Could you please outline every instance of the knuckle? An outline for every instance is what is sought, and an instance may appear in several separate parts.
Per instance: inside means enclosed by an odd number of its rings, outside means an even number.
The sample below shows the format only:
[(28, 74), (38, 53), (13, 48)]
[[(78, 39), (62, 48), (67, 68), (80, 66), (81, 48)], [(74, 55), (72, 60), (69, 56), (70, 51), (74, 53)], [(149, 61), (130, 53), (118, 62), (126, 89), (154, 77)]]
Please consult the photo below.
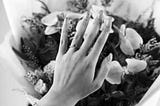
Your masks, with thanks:
[(81, 36), (79, 33), (74, 37), (76, 44), (78, 42)]
[(85, 63), (87, 67), (88, 68), (92, 68), (93, 67), (93, 63), (89, 60), (91, 59), (87, 59), (85, 62)]
[(92, 68), (94, 66), (90, 63), (88, 63), (87, 66), (88, 68)]
[(63, 57), (64, 61), (69, 62), (67, 61), (71, 61), (71, 56), (67, 54), (66, 53)]
[(84, 57), (80, 55), (76, 54), (75, 53), (72, 57), (72, 61), (73, 61), (78, 64), (82, 62)]
[(79, 62), (80, 57), (78, 56), (73, 56), (72, 61)]

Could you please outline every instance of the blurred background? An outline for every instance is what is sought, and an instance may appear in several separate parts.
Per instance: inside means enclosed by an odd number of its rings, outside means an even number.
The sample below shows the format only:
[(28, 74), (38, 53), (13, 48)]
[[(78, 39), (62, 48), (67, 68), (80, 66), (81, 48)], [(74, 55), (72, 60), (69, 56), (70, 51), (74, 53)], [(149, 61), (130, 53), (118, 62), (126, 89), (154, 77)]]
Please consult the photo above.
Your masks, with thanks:
[(3, 40), (5, 35), (10, 29), (7, 17), (5, 11), (2, 0), (0, 0), (0, 44)]

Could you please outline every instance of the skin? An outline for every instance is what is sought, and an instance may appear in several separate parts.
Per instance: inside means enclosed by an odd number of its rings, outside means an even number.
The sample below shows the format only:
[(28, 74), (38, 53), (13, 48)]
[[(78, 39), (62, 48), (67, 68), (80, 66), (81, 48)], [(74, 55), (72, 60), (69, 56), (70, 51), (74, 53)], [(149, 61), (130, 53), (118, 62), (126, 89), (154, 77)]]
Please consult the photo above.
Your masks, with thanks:
[[(104, 25), (106, 26), (103, 30), (102, 32), (97, 39), (95, 43), (93, 42), (96, 36), (96, 34), (94, 35), (92, 31), (95, 30), (95, 31), (100, 28), (100, 23), (102, 19), (101, 15), (98, 16), (100, 17), (95, 18), (94, 21), (93, 26), (89, 33), (86, 35), (88, 36), (85, 40), (80, 48), (81, 49), (76, 50), (76, 48), (72, 47), (67, 50), (66, 46), (68, 42), (67, 33), (67, 17), (65, 20), (62, 31), (62, 34), (60, 46), (58, 54), (56, 61), (56, 65), (54, 81), (53, 85), (46, 96), (40, 100), (39, 104), (47, 106), (65, 106), (74, 106), (77, 102), (95, 91), (101, 87), (105, 78), (107, 71), (108, 70), (104, 68), (104, 65), (102, 65), (97, 76), (95, 78), (95, 67), (97, 63), (98, 59), (99, 56), (106, 41), (108, 37), (108, 34), (111, 23)], [(86, 29), (89, 21), (88, 16), (90, 14), (86, 14), (86, 15), (83, 19), (79, 28), (72, 43), (72, 45), (76, 45), (81, 42), (81, 38), (82, 39)], [(93, 47), (89, 53), (91, 42), (92, 43), (94, 43)], [(107, 58), (101, 63), (103, 64), (107, 62)], [(88, 41), (92, 35), (94, 37), (92, 38), (89, 43)], [(56, 100), (53, 102), (51, 101)]]
[[(94, 45), (95, 51), (93, 48), (92, 51), (88, 53), (90, 54), (87, 53), (88, 49), (88, 43), (83, 43), (80, 49), (78, 50), (72, 47), (68, 51), (64, 45), (67, 44), (67, 38), (64, 36), (61, 39), (61, 48), (58, 54), (60, 55), (57, 58), (56, 73), (55, 82), (61, 82), (59, 83), (55, 83), (45, 97), (40, 100), (38, 104), (41, 106), (63, 106), (65, 103), (65, 106), (71, 106), (81, 99), (98, 89), (101, 85), (103, 82), (105, 73), (105, 67), (103, 67), (104, 63), (102, 66), (100, 70), (98, 75), (93, 79), (95, 69), (95, 65), (100, 52), (107, 38), (108, 37), (103, 34), (99, 36), (99, 37)], [(12, 46), (18, 47), (19, 43), (19, 39), (21, 35), (25, 36), (25, 32), (22, 29), (20, 25), (20, 17), (24, 15), (27, 16), (31, 16), (31, 14), (34, 10), (35, 5), (30, 5), (35, 1), (33, 0), (3, 0), (8, 17), (9, 21), (12, 31), (14, 39), (14, 43)], [(62, 9), (62, 10), (66, 8), (65, 4), (67, 0), (60, 0), (62, 1), (56, 0), (46, 0), (47, 2), (46, 3), (49, 8), (52, 12), (56, 10)], [(158, 88), (159, 84), (159, 78), (158, 78), (153, 85), (146, 95), (144, 99), (143, 98), (140, 104), (140, 105), (144, 103), (146, 101), (147, 97), (150, 97), (150, 94), (153, 94), (152, 91), (157, 91), (156, 88)], [(20, 75), (22, 74), (23, 75), (25, 71), (19, 63), (18, 67), (17, 64), (11, 64), (15, 66), (14, 67), (10, 69), (12, 70), (6, 69), (6, 71), (11, 71), (19, 69), (18, 71)], [(15, 105), (16, 106), (24, 106), (24, 102), (20, 104), (20, 101), (26, 101), (21, 99), (20, 95), (15, 96), (14, 94), (13, 98), (16, 99), (13, 101), (19, 104)], [(83, 33), (82, 29), (85, 30), (85, 27), (81, 27), (80, 31), (81, 29), (81, 34), (77, 34), (78, 37), (74, 40), (74, 44), (75, 43), (81, 44), (79, 39), (81, 39), (81, 36), (84, 36), (84, 31)], [(116, 11), (118, 6), (120, 2), (115, 2), (111, 8), (110, 11)], [(121, 14), (121, 11), (116, 13), (121, 15), (122, 16), (125, 14)], [(97, 0), (88, 0), (94, 3)], [(136, 20), (137, 15), (135, 15), (134, 19), (130, 19), (132, 20)], [(36, 5), (36, 7), (39, 11), (39, 5)], [(64, 5), (63, 8), (59, 8), (60, 5)], [(136, 3), (144, 5), (144, 3), (139, 3), (139, 1)], [(151, 4), (149, 3), (144, 0), (146, 4)], [(93, 39), (88, 41), (94, 42), (93, 41), (94, 37)], [(4, 61), (0, 64), (4, 65)], [(56, 5), (54, 6), (53, 2), (55, 2)], [(135, 11), (134, 9), (135, 5), (133, 5), (134, 10), (133, 13)], [(107, 62), (105, 59), (103, 63)], [(12, 96), (10, 95), (7, 97), (9, 98)], [(101, 49), (96, 51), (95, 52), (96, 49)], [(152, 104), (154, 102), (150, 100)], [(66, 68), (61, 67), (62, 65)], [(19, 80), (23, 77), (21, 76)], [(26, 86), (27, 84), (23, 82)], [(82, 25), (82, 26), (86, 26), (87, 24), (86, 25)], [(65, 35), (64, 32), (62, 35)], [(143, 6), (140, 7), (144, 8)], [(145, 105), (148, 106), (149, 104)], [(63, 30), (65, 29), (64, 27)], [(10, 62), (5, 62), (8, 63)], [(9, 99), (12, 100), (14, 99)]]
[[(105, 63), (108, 61), (107, 58), (103, 61), (100, 70), (99, 68), (99, 72), (96, 76), (95, 73), (95, 68), (100, 54), (104, 45), (107, 40), (110, 30), (112, 23), (111, 19), (107, 24), (106, 22), (105, 26), (102, 31), (98, 36), (98, 33), (99, 29), (102, 22), (102, 12), (100, 12), (98, 16), (94, 19), (92, 28), (90, 28), (90, 31), (86, 31), (88, 25), (89, 19), (89, 13), (86, 13), (86, 14), (80, 22), (76, 33), (70, 48), (69, 49), (65, 46), (68, 44), (67, 31), (68, 23), (67, 25), (68, 19), (71, 17), (66, 17), (65, 21), (63, 25), (61, 36), (59, 51), (56, 59), (56, 63), (54, 77), (54, 83), (49, 91), (43, 98), (39, 100), (38, 104), (41, 106), (74, 106), (77, 102), (95, 91), (101, 87), (105, 78), (107, 71), (105, 67)], [(31, 0), (23, 0), (23, 2), (20, 0), (16, 0), (12, 1), (8, 0), (3, 0), (11, 27), (13, 33), (14, 43), (12, 46), (18, 47), (19, 43), (19, 39), (21, 35), (26, 36), (20, 25), (20, 20), (21, 16), (25, 15), (26, 16), (31, 16), (31, 12), (34, 10), (31, 4), (34, 2)], [(82, 39), (85, 33), (87, 37), (82, 44)], [(24, 72), (25, 74), (25, 70), (22, 69), (22, 76)], [(78, 45), (75, 48), (74, 45)], [(37, 9), (38, 7), (40, 5), (37, 5)]]

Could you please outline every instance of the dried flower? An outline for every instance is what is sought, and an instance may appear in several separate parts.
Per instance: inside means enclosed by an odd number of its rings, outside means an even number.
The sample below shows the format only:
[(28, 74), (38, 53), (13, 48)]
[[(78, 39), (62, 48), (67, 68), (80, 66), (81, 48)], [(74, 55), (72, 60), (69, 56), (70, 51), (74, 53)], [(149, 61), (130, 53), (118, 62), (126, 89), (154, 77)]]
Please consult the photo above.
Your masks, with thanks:
[(43, 94), (47, 92), (48, 91), (47, 88), (46, 84), (44, 83), (42, 79), (39, 79), (35, 86), (34, 87), (34, 88), (38, 93)]
[(35, 85), (37, 82), (39, 78), (37, 76), (34, 72), (30, 71), (28, 71), (25, 75), (25, 77), (27, 80), (28, 81), (33, 85)]
[(50, 61), (50, 63), (49, 63), (45, 66), (43, 70), (45, 72), (43, 73), (53, 74), (55, 69), (55, 64), (57, 63), (53, 60), (54, 61)]

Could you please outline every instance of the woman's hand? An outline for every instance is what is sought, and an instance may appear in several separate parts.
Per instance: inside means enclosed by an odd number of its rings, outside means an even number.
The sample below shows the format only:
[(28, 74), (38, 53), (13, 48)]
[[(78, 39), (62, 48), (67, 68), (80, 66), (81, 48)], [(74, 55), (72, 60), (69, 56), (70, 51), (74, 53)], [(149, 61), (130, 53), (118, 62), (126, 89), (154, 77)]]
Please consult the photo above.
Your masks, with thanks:
[[(89, 33), (85, 33), (90, 18), (90, 14), (88, 13), (84, 16), (82, 20), (78, 23), (78, 28), (74, 38), (71, 45), (69, 49), (68, 48), (68, 38), (67, 29), (68, 25), (67, 23), (69, 19), (70, 18), (66, 18), (63, 25), (60, 44), (59, 51), (57, 56), (55, 69), (54, 78), (54, 82), (51, 88), (44, 98), (40, 99), (40, 104), (43, 106), (72, 106), (76, 104), (79, 100), (87, 96), (101, 87), (105, 78), (106, 72), (107, 74), (107, 69), (105, 69), (103, 65), (101, 67), (98, 74), (95, 77), (95, 70), (98, 59), (104, 45), (107, 39), (110, 32), (112, 23), (112, 19), (110, 19), (107, 24), (106, 22), (101, 33), (97, 38), (98, 33), (100, 29), (102, 21), (103, 21), (102, 16), (102, 12), (100, 12), (99, 16), (98, 16), (94, 19), (92, 29), (91, 27), (89, 32)], [(84, 33), (88, 35), (82, 44), (82, 39), (84, 35)], [(102, 64), (107, 62), (107, 57), (103, 62)], [(95, 40), (96, 38), (96, 42), (94, 42)]]

